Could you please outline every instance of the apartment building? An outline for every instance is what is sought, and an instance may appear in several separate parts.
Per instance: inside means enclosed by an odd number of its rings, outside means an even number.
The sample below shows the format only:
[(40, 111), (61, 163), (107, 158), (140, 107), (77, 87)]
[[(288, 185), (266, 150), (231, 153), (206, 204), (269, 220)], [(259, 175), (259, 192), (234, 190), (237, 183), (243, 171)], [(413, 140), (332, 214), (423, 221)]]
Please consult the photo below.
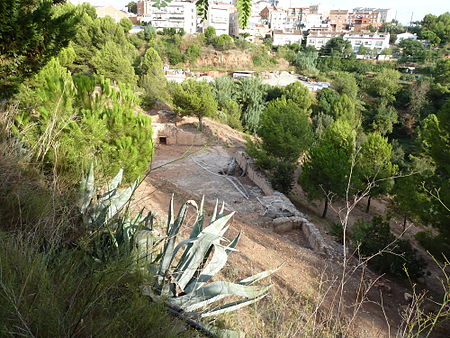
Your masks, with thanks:
[(330, 10), (328, 20), (331, 31), (335, 32), (339, 32), (350, 29), (349, 28), (349, 27), (348, 14), (349, 14), (348, 10), (343, 10), (337, 9), (339, 10)]
[(370, 26), (376, 28), (380, 27), (382, 23), (381, 20), (381, 16), (379, 12), (369, 11), (367, 12), (353, 12), (348, 14), (348, 20), (349, 28), (353, 30), (358, 31), (366, 29)]
[(342, 36), (342, 34), (338, 32), (326, 31), (313, 31), (307, 36), (306, 45), (307, 46), (311, 46), (315, 48), (315, 49), (319, 49), (326, 45), (328, 41), (335, 37)]
[(328, 43), (328, 41), (335, 37), (342, 36), (344, 40), (346, 40), (350, 42), (355, 53), (359, 51), (360, 45), (371, 49), (376, 49), (379, 54), (382, 50), (389, 47), (389, 43), (390, 33), (380, 33), (358, 32), (349, 32), (345, 33), (333, 32), (326, 32), (316, 31), (310, 33), (307, 38), (306, 45), (308, 46), (312, 46), (317, 49), (319, 49)]
[(204, 29), (209, 26), (214, 27), (218, 36), (223, 34), (230, 35), (230, 13), (235, 10), (234, 6), (228, 3), (224, 2), (210, 2), (209, 6), (207, 19), (203, 24)]
[(273, 30), (272, 34), (273, 44), (273, 45), (277, 46), (289, 44), (293, 43), (297, 43), (301, 44), (303, 38), (303, 34), (299, 31), (286, 32), (281, 30)]
[(151, 0), (141, 0), (137, 2), (139, 21), (149, 23), (158, 30), (162, 30), (165, 28), (183, 29), (187, 34), (194, 34), (197, 30), (197, 16), (195, 3), (186, 1), (172, 1), (165, 7), (158, 8), (154, 6)]
[(383, 49), (389, 48), (389, 44), (390, 34), (388, 33), (380, 33), (358, 32), (350, 32), (344, 34), (343, 38), (351, 43), (354, 53), (358, 52), (359, 48), (362, 46), (369, 48), (373, 50), (376, 49), (379, 55)]
[(352, 12), (355, 13), (378, 13), (379, 15), (379, 19), (381, 23), (391, 22), (395, 19), (396, 11), (393, 9), (372, 8), (371, 8), (361, 7), (355, 7)]

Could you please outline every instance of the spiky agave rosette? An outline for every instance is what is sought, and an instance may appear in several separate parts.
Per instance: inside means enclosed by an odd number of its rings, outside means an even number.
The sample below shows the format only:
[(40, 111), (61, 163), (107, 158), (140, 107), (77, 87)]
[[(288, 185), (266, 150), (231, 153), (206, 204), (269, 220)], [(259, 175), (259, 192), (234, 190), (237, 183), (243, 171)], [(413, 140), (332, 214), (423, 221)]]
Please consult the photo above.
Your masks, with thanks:
[[(234, 212), (224, 215), (224, 203), (219, 211), (217, 200), (208, 224), (204, 228), (205, 218), (203, 197), (199, 207), (195, 201), (190, 200), (183, 204), (175, 218), (173, 195), (170, 202), (166, 234), (162, 250), (154, 260), (148, 258), (155, 256), (154, 251), (157, 246), (152, 235), (152, 214), (150, 213), (144, 217), (142, 211), (135, 217), (130, 217), (129, 204), (138, 184), (137, 180), (131, 187), (118, 191), (122, 177), (122, 169), (118, 174), (107, 186), (106, 192), (95, 199), (96, 191), (94, 180), (93, 167), (82, 183), (82, 196), (80, 207), (85, 223), (98, 236), (94, 241), (97, 247), (93, 255), (96, 260), (104, 260), (125, 252), (134, 254), (140, 261), (144, 260), (148, 265), (148, 269), (156, 273), (155, 285), (142, 286), (142, 292), (158, 302), (164, 302), (173, 309), (193, 320), (200, 320), (238, 309), (256, 302), (266, 296), (271, 285), (258, 286), (253, 284), (270, 275), (276, 270), (264, 271), (234, 283), (223, 281), (211, 281), (213, 277), (225, 267), (229, 254), (234, 251), (240, 237), (240, 233), (231, 241), (224, 237)], [(184, 223), (189, 207), (195, 208), (196, 217), (189, 238), (177, 242), (177, 238)], [(238, 332), (227, 330), (218, 330), (203, 322), (210, 331), (222, 336), (239, 336)], [(228, 297), (239, 297), (244, 298), (227, 303), (219, 302)], [(103, 240), (105, 236), (109, 237), (107, 241)]]

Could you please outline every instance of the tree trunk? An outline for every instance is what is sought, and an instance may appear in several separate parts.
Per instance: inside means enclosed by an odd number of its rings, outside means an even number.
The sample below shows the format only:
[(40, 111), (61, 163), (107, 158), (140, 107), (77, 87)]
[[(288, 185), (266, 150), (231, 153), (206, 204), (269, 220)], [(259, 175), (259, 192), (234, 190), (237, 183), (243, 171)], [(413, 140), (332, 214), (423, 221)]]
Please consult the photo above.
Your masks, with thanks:
[(372, 196), (369, 195), (367, 202), (366, 213), (369, 213), (370, 206), (371, 204), (371, 200)]
[(404, 215), (403, 226), (403, 231), (405, 231), (407, 221), (407, 217), (408, 216)]
[(328, 205), (328, 198), (325, 198), (325, 202), (324, 209), (322, 214), (322, 218), (325, 218), (327, 213)]
[(202, 128), (202, 117), (198, 117), (199, 121), (199, 126), (198, 128), (201, 132)]

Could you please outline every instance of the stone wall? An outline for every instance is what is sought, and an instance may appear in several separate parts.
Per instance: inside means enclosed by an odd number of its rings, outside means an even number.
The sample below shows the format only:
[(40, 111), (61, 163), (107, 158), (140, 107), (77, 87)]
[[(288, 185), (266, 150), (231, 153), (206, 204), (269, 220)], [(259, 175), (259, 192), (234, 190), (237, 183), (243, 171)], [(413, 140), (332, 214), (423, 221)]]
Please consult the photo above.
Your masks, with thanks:
[(256, 185), (263, 191), (265, 195), (272, 195), (274, 192), (269, 181), (267, 179), (265, 175), (254, 163), (252, 158), (248, 156), (245, 152), (240, 151), (235, 153), (235, 157), (238, 164), (255, 185)]
[(178, 127), (173, 123), (152, 123), (153, 133), (153, 140), (156, 144), (161, 143), (160, 140), (161, 138), (165, 138), (165, 144), (170, 145), (185, 145), (202, 146), (207, 143), (203, 134), (186, 131)]
[(263, 172), (257, 168), (252, 159), (243, 151), (235, 153), (236, 162), (253, 182), (256, 185), (267, 195), (259, 199), (260, 203), (266, 208), (264, 215), (271, 217), (273, 219), (271, 225), (274, 232), (279, 233), (283, 233), (295, 229), (301, 229), (307, 239), (310, 246), (314, 251), (327, 255), (332, 255), (331, 247), (327, 245), (324, 239), (315, 225), (302, 213), (294, 206), (287, 196), (277, 191), (273, 190), (269, 182)]

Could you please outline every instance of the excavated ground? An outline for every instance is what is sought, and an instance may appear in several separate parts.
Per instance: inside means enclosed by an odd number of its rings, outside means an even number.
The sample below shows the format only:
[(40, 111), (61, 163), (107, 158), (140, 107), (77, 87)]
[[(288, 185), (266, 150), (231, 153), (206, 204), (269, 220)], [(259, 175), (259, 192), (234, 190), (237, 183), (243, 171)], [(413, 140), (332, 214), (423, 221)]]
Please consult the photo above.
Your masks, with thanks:
[[(342, 263), (338, 257), (326, 257), (311, 250), (302, 231), (297, 229), (281, 234), (274, 233), (268, 225), (271, 219), (265, 215), (265, 208), (258, 199), (264, 194), (246, 177), (241, 175), (238, 169), (233, 178), (241, 183), (232, 184), (221, 172), (227, 168), (234, 152), (243, 149), (242, 134), (207, 119), (206, 135), (207, 146), (196, 146), (158, 145), (150, 173), (138, 190), (136, 197), (138, 206), (157, 213), (157, 220), (163, 224), (171, 196), (174, 195), (176, 208), (190, 198), (198, 201), (205, 195), (206, 209), (212, 211), (215, 200), (224, 201), (226, 211), (237, 211), (227, 237), (232, 239), (238, 232), (242, 233), (237, 253), (231, 255), (228, 271), (233, 271), (233, 276), (243, 277), (261, 271), (283, 266), (272, 278), (276, 287), (309, 297), (315, 293), (319, 282), (325, 280), (330, 281), (341, 275)], [(382, 277), (368, 293), (368, 301), (362, 307), (355, 322), (354, 331), (355, 336), (366, 337), (384, 337), (395, 335), (397, 325), (401, 322), (400, 312), (407, 304), (403, 294), (410, 291), (405, 286)], [(349, 279), (344, 292), (344, 298), (347, 305), (352, 304), (356, 297), (355, 293), (361, 280), (357, 273)], [(327, 223), (311, 213), (307, 216), (321, 229), (330, 245), (336, 247), (330, 236), (325, 235)], [(364, 279), (364, 285), (378, 277), (368, 270)], [(324, 300), (323, 307), (329, 306), (333, 301), (332, 290)], [(194, 121), (187, 119), (184, 128), (196, 132), (190, 125)], [(435, 335), (446, 337), (445, 333), (438, 330)], [(383, 296), (384, 312), (380, 306), (381, 300)], [(243, 322), (241, 329), (245, 331), (245, 327), (248, 323)], [(348, 308), (347, 313), (351, 313), (352, 309)], [(308, 207), (304, 210), (311, 211)]]

